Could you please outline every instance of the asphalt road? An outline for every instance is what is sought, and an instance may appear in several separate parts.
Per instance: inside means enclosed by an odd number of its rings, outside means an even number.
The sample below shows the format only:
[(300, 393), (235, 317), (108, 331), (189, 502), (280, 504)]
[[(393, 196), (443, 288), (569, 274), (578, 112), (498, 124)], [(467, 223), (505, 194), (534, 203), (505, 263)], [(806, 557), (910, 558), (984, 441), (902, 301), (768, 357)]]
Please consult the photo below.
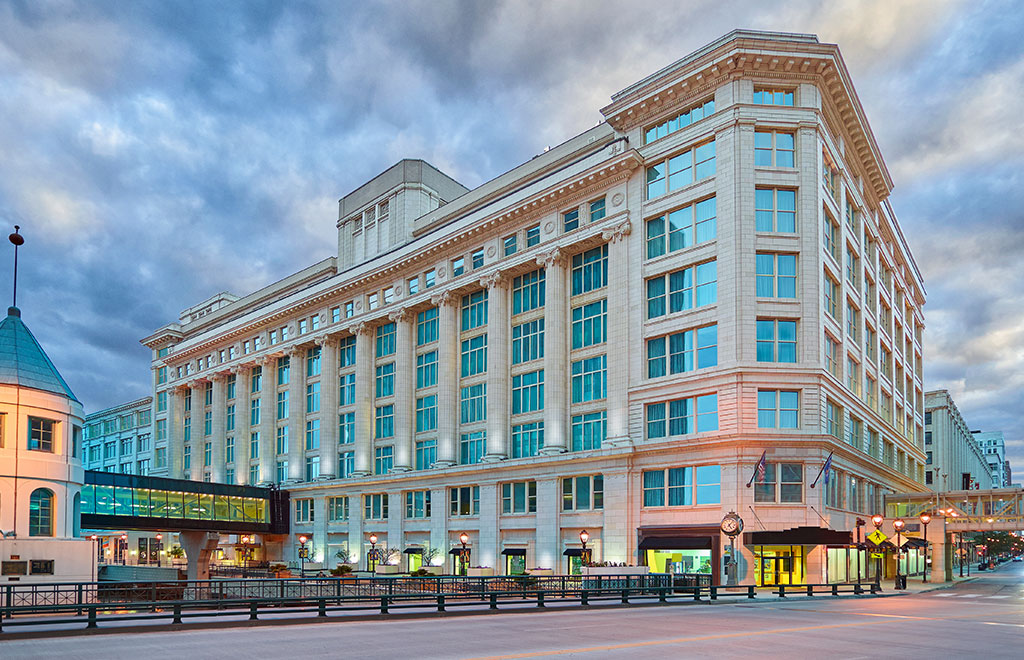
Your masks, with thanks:
[(754, 603), (724, 603), (558, 611), (360, 621), (89, 635), (0, 641), (0, 658), (10, 660), (26, 658), (177, 657), (191, 659), (237, 657), (313, 659), (320, 658), (526, 658), (564, 656), (587, 658), (756, 656), (761, 658), (844, 657), (957, 657), (1020, 658), (1024, 653), (1024, 563), (1008, 564), (969, 583), (927, 593), (876, 598), (815, 599)]

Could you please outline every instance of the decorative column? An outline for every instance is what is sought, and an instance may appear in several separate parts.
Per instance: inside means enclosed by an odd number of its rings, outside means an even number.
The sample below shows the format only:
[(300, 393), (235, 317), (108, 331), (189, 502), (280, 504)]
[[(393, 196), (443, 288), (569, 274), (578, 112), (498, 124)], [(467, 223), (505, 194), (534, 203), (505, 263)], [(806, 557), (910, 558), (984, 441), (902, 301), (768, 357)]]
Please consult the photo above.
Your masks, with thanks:
[(184, 399), (188, 387), (182, 384), (169, 389), (168, 435), (167, 442), (168, 464), (168, 474), (170, 478), (182, 479), (183, 475), (183, 462), (184, 444), (183, 433)]
[(204, 377), (190, 382), (191, 400), (190, 422), (191, 426), (191, 439), (189, 443), (191, 450), (191, 466), (188, 471), (191, 480), (202, 481), (206, 467), (204, 463), (204, 450), (207, 439), (204, 432), (205, 393), (208, 382)]
[(547, 254), (537, 257), (537, 263), (546, 269), (545, 331), (544, 338), (545, 401), (544, 416), (544, 446), (539, 452), (543, 454), (556, 454), (565, 452), (567, 445), (567, 430), (569, 412), (567, 387), (569, 378), (568, 351), (569, 326), (567, 317), (568, 295), (567, 289), (568, 273), (566, 259), (556, 247)]
[(509, 406), (509, 315), (510, 311), (509, 290), (509, 280), (499, 272), (494, 272), (479, 282), (488, 289), (487, 388), (487, 424), (486, 453), (482, 460), (486, 462), (495, 462), (506, 459), (511, 453), (510, 441)]
[(237, 365), (231, 369), (231, 373), (235, 375), (235, 428), (234, 432), (235, 442), (235, 477), (237, 485), (244, 485), (248, 483), (249, 450), (250, 434), (249, 416), (250, 412), (250, 367), (246, 365)]
[(263, 356), (259, 361), (261, 372), (262, 387), (258, 395), (260, 400), (260, 422), (257, 428), (250, 429), (250, 432), (259, 431), (259, 458), (261, 483), (271, 484), (276, 482), (276, 456), (275, 439), (276, 397), (276, 356)]
[(630, 307), (628, 280), (629, 276), (629, 243), (627, 239), (631, 231), (631, 224), (628, 218), (619, 224), (602, 232), (602, 237), (609, 242), (609, 285), (607, 289), (607, 361), (608, 365), (606, 413), (607, 417), (607, 441), (609, 446), (629, 446), (631, 442), (628, 429), (628, 411), (629, 361), (630, 355), (629, 320), (631, 316), (627, 311)]
[(415, 346), (414, 331), (415, 315), (407, 309), (399, 309), (389, 315), (389, 319), (396, 324), (395, 395), (395, 458), (393, 468), (393, 472), (407, 472), (413, 468), (413, 449), (415, 430)]
[(457, 302), (458, 298), (449, 291), (444, 291), (432, 297), (432, 304), (438, 307), (439, 318), (438, 367), (438, 387), (437, 391), (438, 409), (438, 434), (436, 467), (449, 467), (456, 464), (457, 451), (458, 395), (459, 364), (458, 357), (459, 331)]
[(225, 385), (226, 375), (222, 373), (213, 373), (210, 378), (212, 385), (212, 432), (211, 481), (215, 483), (223, 483), (225, 478), (226, 464), (225, 448), (226, 428), (225, 422), (226, 416), (226, 389)]
[(372, 474), (373, 446), (373, 391), (374, 385), (372, 327), (363, 322), (349, 328), (351, 333), (356, 336), (356, 374), (355, 447), (353, 476), (362, 477)]
[(321, 350), (321, 373), (320, 377), (321, 397), (321, 441), (320, 454), (321, 458), (320, 469), (321, 476), (330, 480), (337, 476), (338, 453), (338, 441), (339, 365), (339, 342), (337, 337), (324, 335), (314, 339)]
[(300, 482), (305, 480), (304, 468), (305, 448), (305, 394), (306, 372), (305, 360), (306, 348), (292, 347), (287, 352), (289, 360), (289, 382), (288, 386), (289, 410), (288, 422), (289, 426), (288, 453), (288, 480), (292, 482)]

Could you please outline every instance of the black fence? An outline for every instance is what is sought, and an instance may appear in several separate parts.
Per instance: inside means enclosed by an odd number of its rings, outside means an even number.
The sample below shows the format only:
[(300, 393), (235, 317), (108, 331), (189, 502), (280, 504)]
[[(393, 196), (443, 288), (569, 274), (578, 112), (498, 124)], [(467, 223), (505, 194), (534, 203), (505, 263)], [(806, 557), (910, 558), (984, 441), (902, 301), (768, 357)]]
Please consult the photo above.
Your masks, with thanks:
[[(372, 577), (217, 580), (163, 582), (12, 584), (0, 586), (0, 632), (10, 627), (84, 623), (88, 629), (107, 623), (133, 620), (159, 623), (166, 618), (179, 625), (186, 618), (242, 616), (255, 621), (262, 614), (316, 613), (325, 618), (329, 612), (367, 612), (385, 614), (404, 608), (444, 612), (450, 607), (471, 606), (493, 610), (508, 605), (545, 607), (549, 603), (578, 604), (585, 607), (609, 600), (624, 604), (637, 601), (678, 602), (682, 600), (713, 601), (730, 596), (753, 598), (769, 589), (750, 586), (680, 585), (678, 576), (666, 574), (640, 575), (564, 576), (506, 576), (484, 577), (438, 576), (379, 578)], [(785, 585), (772, 588), (769, 594), (783, 597), (799, 593), (806, 596), (879, 593), (877, 584)]]

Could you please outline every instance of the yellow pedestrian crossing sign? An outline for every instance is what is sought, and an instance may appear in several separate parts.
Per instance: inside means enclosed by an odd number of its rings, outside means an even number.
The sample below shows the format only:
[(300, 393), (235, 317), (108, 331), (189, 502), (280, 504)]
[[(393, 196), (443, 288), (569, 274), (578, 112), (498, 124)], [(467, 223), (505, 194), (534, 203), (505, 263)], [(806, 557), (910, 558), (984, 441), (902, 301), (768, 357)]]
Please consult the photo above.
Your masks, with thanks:
[(871, 553), (871, 558), (874, 559), (882, 559), (884, 558), (884, 554), (882, 553)]
[(879, 545), (888, 538), (888, 537), (879, 530), (876, 530), (870, 534), (866, 537), (876, 545)]

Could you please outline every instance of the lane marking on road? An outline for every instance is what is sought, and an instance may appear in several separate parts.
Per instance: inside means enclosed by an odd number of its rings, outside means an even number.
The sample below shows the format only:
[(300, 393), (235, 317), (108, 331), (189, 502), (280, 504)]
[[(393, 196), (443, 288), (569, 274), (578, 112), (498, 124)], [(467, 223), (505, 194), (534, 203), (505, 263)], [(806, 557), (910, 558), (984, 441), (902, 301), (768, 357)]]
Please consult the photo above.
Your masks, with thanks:
[[(851, 627), (861, 627), (888, 623), (885, 621), (860, 622), (776, 629), (757, 631), (741, 632), (658, 640), (566, 649), (477, 657), (466, 660), (514, 660), (549, 656), (611, 651), (675, 644), (778, 634), (795, 633)], [(897, 617), (901, 618), (923, 618), (921, 617)]]
[(994, 595), (990, 596), (985, 596), (985, 598), (994, 599), (1001, 599), (1010, 598), (1010, 596), (1006, 595)]

